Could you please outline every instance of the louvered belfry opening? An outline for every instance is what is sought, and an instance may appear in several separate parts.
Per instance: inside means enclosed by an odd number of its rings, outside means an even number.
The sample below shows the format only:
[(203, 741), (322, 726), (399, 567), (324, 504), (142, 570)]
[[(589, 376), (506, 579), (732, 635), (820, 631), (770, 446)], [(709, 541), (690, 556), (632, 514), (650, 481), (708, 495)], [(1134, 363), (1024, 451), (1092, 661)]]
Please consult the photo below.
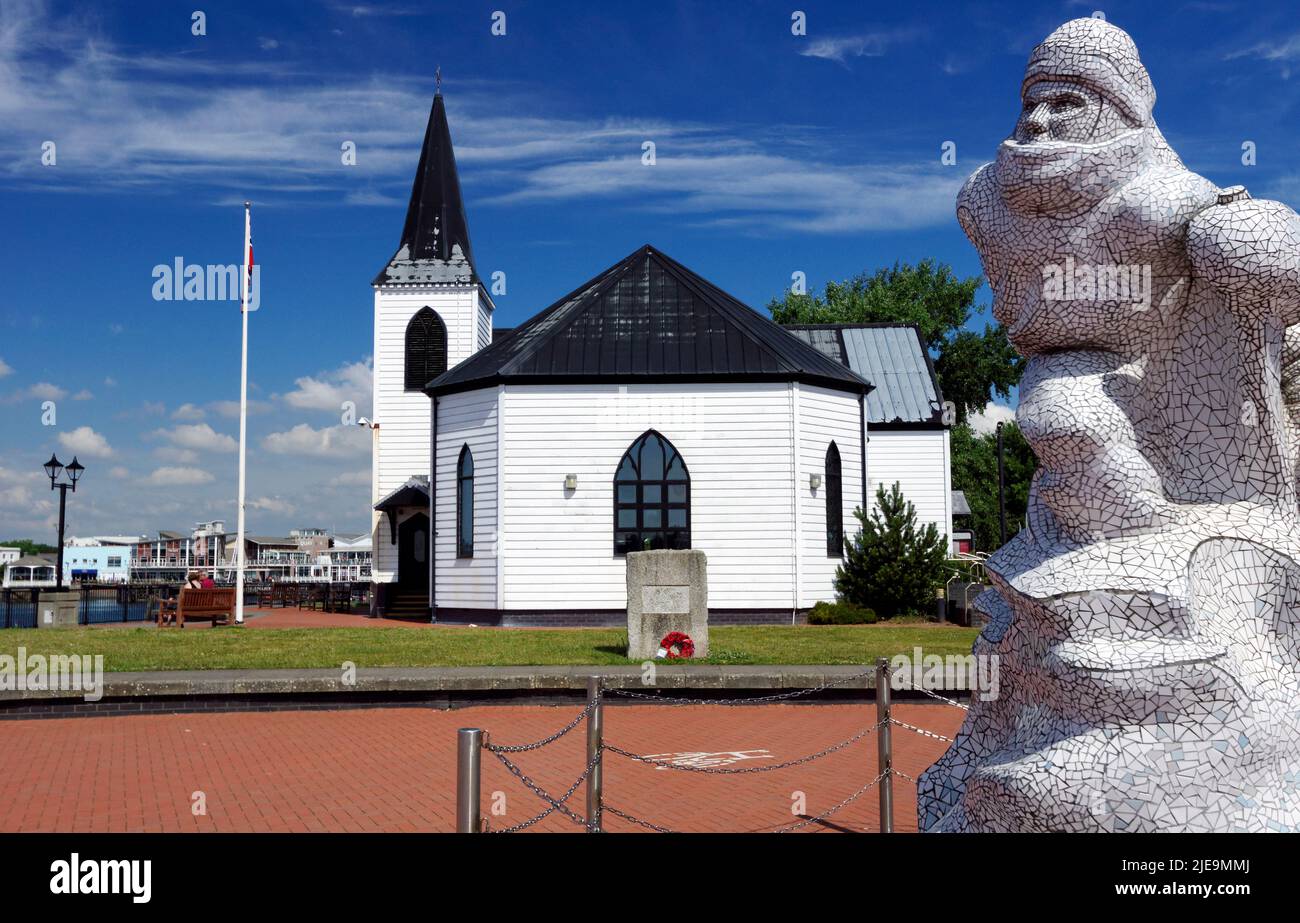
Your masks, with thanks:
[(447, 330), (441, 318), (429, 307), (423, 307), (409, 322), (405, 338), (405, 366), (404, 387), (406, 391), (421, 391), (431, 381), (447, 370)]

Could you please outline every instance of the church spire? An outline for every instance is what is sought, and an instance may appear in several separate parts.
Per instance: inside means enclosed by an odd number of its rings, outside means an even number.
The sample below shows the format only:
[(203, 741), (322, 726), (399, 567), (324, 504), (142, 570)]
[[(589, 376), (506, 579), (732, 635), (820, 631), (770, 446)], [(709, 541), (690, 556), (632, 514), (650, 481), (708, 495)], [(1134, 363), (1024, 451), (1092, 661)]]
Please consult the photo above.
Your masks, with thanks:
[(388, 265), (375, 280), (375, 284), (472, 281), (476, 279), (466, 217), (440, 83), (440, 71), (437, 78), (438, 85), (433, 101), (398, 250)]

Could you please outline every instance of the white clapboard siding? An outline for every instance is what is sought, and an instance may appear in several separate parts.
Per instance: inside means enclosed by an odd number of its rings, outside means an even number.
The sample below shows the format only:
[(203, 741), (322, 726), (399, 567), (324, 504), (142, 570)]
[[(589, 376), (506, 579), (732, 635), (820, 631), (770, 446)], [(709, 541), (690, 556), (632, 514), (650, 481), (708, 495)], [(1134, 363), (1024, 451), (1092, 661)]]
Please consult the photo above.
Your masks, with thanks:
[[(506, 410), (502, 430), (502, 539), (505, 546), (502, 607), (508, 609), (617, 609), (625, 607), (625, 563), (613, 553), (613, 476), (625, 450), (648, 429), (656, 429), (679, 450), (690, 472), (692, 547), (707, 553), (710, 608), (791, 608), (793, 604), (793, 528), (791, 386), (784, 383), (739, 383), (735, 384), (570, 385), (505, 387)], [(563, 483), (567, 474), (577, 476), (577, 490), (567, 492)]]
[[(438, 401), (438, 459), (435, 502), (436, 516), (436, 602), (439, 607), (497, 609), (497, 452), (498, 390), (493, 388), (444, 396)], [(467, 445), (472, 453), (474, 466), (474, 553), (472, 558), (457, 558), (457, 467), (462, 448)], [(433, 402), (426, 399), (430, 413)]]
[[(475, 351), (479, 294), (476, 286), (452, 286), (426, 289), (375, 290), (373, 366), (374, 370), (373, 419), (381, 425), (372, 460), (375, 496), (372, 505), (416, 475), (427, 475), (430, 468), (430, 399), (421, 392), (404, 391), (404, 353), (406, 328), (416, 312), (427, 305), (437, 312), (447, 327), (449, 368), (467, 357)], [(392, 543), (387, 518), (374, 512), (372, 533), (374, 553), (373, 570), (375, 582), (396, 581), (397, 549)]]
[(877, 487), (884, 486), (887, 492), (895, 481), (899, 482), (904, 498), (916, 507), (918, 525), (934, 523), (941, 534), (952, 537), (949, 438), (947, 429), (890, 431), (877, 429), (869, 431), (868, 452), (869, 499), (874, 508)]
[[(799, 401), (800, 456), (797, 489), (800, 500), (800, 543), (802, 555), (800, 565), (800, 608), (810, 607), (820, 601), (834, 601), (834, 574), (842, 558), (828, 556), (826, 544), (826, 478), (825, 461), (828, 447), (833, 440), (838, 448), (841, 462), (842, 523), (847, 538), (857, 531), (857, 522), (852, 512), (862, 504), (861, 409), (857, 396), (801, 384), (798, 389)], [(809, 486), (811, 474), (820, 474), (823, 482), (816, 491)]]

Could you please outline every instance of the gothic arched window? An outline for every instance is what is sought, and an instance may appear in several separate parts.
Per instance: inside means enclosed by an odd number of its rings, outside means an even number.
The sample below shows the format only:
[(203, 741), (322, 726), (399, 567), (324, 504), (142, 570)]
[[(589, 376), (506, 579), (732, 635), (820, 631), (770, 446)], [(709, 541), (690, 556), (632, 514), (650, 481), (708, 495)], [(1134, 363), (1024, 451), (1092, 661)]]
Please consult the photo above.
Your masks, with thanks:
[(457, 557), (462, 558), (470, 558), (474, 557), (473, 546), (474, 493), (474, 465), (471, 451), (466, 443), (461, 450), (457, 466)]
[(428, 382), (445, 372), (447, 368), (447, 333), (445, 325), (436, 312), (427, 306), (420, 309), (409, 322), (405, 335), (405, 365), (404, 386), (406, 391), (421, 391)]
[(836, 444), (832, 441), (827, 449), (824, 467), (825, 491), (827, 556), (832, 557), (842, 557), (844, 544), (841, 458)]
[(619, 556), (634, 551), (654, 549), (687, 549), (691, 548), (690, 527), (690, 476), (684, 461), (670, 441), (651, 429), (636, 440), (622, 457), (614, 479), (614, 553)]

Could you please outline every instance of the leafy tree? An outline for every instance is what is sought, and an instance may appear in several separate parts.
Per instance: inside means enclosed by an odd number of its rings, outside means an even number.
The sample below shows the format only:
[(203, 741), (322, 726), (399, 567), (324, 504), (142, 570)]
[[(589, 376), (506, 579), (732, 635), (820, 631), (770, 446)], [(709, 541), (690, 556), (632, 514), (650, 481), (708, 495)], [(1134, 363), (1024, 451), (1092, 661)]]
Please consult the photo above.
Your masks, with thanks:
[(935, 363), (935, 370), (944, 399), (953, 403), (956, 409), (956, 423), (965, 424), (970, 413), (983, 411), (994, 393), (1006, 398), (1019, 381), (1025, 362), (1015, 351), (1001, 325), (994, 326), (986, 324), (982, 334), (969, 330), (958, 331), (942, 345)]
[[(970, 507), (975, 550), (991, 552), (1000, 546), (996, 441), (995, 434), (976, 434), (966, 425), (958, 425), (950, 430), (952, 484), (954, 489), (963, 491)], [(1007, 517), (1007, 539), (1011, 539), (1022, 527), (1026, 515), (1028, 491), (1038, 461), (1023, 434), (1013, 422), (1003, 426), (1004, 462)]]
[(861, 527), (852, 541), (845, 541), (845, 561), (836, 571), (835, 588), (839, 599), (857, 606), (868, 607), (885, 617), (902, 614), (927, 613), (932, 608), (936, 589), (944, 584), (949, 541), (932, 522), (919, 529), (914, 505), (903, 497), (899, 483), (895, 482), (888, 494), (882, 485), (877, 490), (876, 503), (868, 517), (861, 508), (854, 511)]
[(52, 554), (57, 553), (57, 546), (36, 542), (30, 539), (12, 539), (10, 540), (0, 540), (0, 546), (18, 548), (22, 556), (44, 554)]
[(783, 324), (843, 323), (915, 323), (936, 358), (936, 371), (944, 398), (955, 405), (957, 422), (965, 422), (969, 413), (981, 411), (995, 394), (1006, 399), (1022, 374), (1024, 361), (1014, 352), (1001, 325), (986, 325), (983, 334), (963, 329), (973, 314), (975, 295), (984, 280), (980, 276), (958, 279), (949, 266), (927, 258), (915, 265), (900, 262), (867, 276), (865, 272), (843, 282), (827, 281), (823, 295), (798, 294), (788, 291), (767, 306), (775, 322)]

